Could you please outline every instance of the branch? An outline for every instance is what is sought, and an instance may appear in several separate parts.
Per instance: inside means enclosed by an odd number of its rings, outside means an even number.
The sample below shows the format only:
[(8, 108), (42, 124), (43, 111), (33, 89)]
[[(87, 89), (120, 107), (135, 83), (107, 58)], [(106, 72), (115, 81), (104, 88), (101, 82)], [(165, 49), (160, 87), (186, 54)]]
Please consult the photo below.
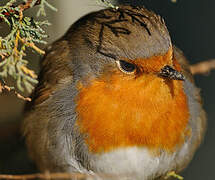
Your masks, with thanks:
[(193, 75), (200, 74), (208, 74), (211, 70), (215, 69), (215, 59), (209, 59), (211, 60), (203, 61), (201, 62), (190, 66), (190, 70)]
[(26, 101), (31, 101), (31, 98), (27, 97), (25, 97), (20, 94), (16, 91), (15, 90), (15, 89), (10, 87), (6, 85), (5, 84), (0, 78), (0, 92), (1, 94), (3, 90), (7, 90), (9, 92), (14, 92), (14, 93), (18, 98), (23, 100)]
[[(34, 18), (23, 15), (24, 11), (37, 5), (39, 5), (38, 15), (45, 15), (45, 7), (52, 8), (50, 9), (56, 10), (52, 5), (47, 2), (47, 0), (25, 0), (19, 1), (15, 0), (11, 0), (3, 6), (0, 6), (0, 22), (5, 21), (10, 28), (10, 33), (4, 37), (0, 37), (0, 78), (6, 82), (9, 76), (16, 80), (17, 88), (22, 92), (26, 91), (29, 93), (31, 93), (34, 87), (37, 82), (37, 77), (35, 73), (27, 67), (28, 61), (24, 58), (26, 55), (26, 49), (28, 48), (39, 54), (45, 54), (45, 51), (36, 46), (39, 44), (47, 44), (43, 39), (47, 37), (42, 27), (46, 26), (51, 24), (47, 21), (38, 21)], [(15, 93), (19, 98), (29, 100), (25, 98), (15, 91)], [(1, 86), (1, 90), (8, 89), (5, 83), (4, 85)], [(19, 4), (15, 5), (16, 2), (19, 2)], [(9, 91), (14, 90), (12, 87)]]
[(114, 5), (108, 0), (97, 0), (98, 5), (99, 4), (102, 4), (106, 6), (106, 7), (115, 8), (113, 9), (118, 9), (119, 7), (115, 5)]
[(36, 51), (40, 54), (43, 54), (44, 56), (45, 52), (46, 51), (42, 50), (36, 46), (35, 45), (32, 41), (31, 43), (28, 42), (24, 39), (19, 36), (21, 35), (18, 35), (18, 39), (24, 44), (25, 44), (29, 47), (30, 47)]
[[(103, 179), (116, 180), (120, 180), (126, 177), (127, 176), (119, 175), (99, 174), (92, 175), (92, 174), (73, 173), (53, 173), (45, 172), (44, 174), (40, 173), (33, 174), (17, 175), (8, 175), (0, 174), (0, 178), (1, 180), (5, 179), (16, 180), (21, 180), (26, 179), (24, 180), (37, 179), (43, 179), (47, 180), (56, 179), (81, 179), (87, 179), (89, 178), (93, 180), (96, 179), (98, 179), (98, 177)], [(164, 179), (168, 179), (171, 177), (173, 177), (179, 180), (183, 180), (183, 177), (177, 174), (173, 171), (169, 172), (168, 172)]]
[(106, 179), (115, 179), (113, 180), (119, 179), (119, 180), (123, 178), (125, 176), (120, 176), (104, 174), (99, 174), (93, 175), (89, 174), (75, 173), (53, 173), (45, 172), (44, 174), (40, 173), (33, 174), (17, 175), (8, 175), (0, 174), (0, 178), (1, 180), (4, 179), (16, 180), (31, 179), (49, 179), (47, 180), (54, 179), (81, 179), (87, 179), (89, 178), (93, 180), (94, 179), (98, 179), (98, 177), (100, 177)]
[(43, 174), (37, 173), (37, 174), (21, 175), (0, 175), (0, 179), (9, 179), (14, 180), (31, 179), (57, 179), (55, 178), (60, 179), (68, 179), (75, 178), (80, 179), (88, 177), (89, 175), (82, 174), (78, 173), (70, 173), (72, 174), (64, 173), (50, 173), (52, 174), (47, 173)]
[[(32, 7), (32, 4), (33, 0), (27, 0), (27, 1), (22, 3), (18, 6), (21, 10), (22, 8), (22, 11), (28, 9)], [(41, 0), (37, 0), (33, 5), (34, 6), (39, 5), (41, 2)]]
[[(32, 7), (32, 4), (33, 0), (27, 0), (27, 1), (22, 3), (17, 6), (15, 7), (17, 7), (22, 11), (26, 10)], [(12, 5), (13, 10), (12, 8), (9, 12), (4, 11), (6, 12), (2, 13), (5, 17), (9, 18), (11, 15), (12, 14), (19, 14), (19, 12), (14, 10), (15, 6)], [(39, 5), (41, 2), (41, 0), (37, 0), (33, 5), (34, 6)], [(4, 21), (3, 20), (3, 18), (0, 18), (0, 22)]]

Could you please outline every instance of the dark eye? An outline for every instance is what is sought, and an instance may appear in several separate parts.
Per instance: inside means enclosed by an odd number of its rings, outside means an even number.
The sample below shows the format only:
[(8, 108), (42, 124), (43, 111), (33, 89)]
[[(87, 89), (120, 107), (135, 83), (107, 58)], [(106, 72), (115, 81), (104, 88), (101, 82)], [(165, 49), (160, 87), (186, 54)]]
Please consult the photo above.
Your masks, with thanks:
[(118, 60), (117, 63), (118, 66), (121, 71), (125, 73), (130, 74), (134, 72), (136, 68), (136, 66), (134, 64), (126, 62), (127, 61), (122, 60)]

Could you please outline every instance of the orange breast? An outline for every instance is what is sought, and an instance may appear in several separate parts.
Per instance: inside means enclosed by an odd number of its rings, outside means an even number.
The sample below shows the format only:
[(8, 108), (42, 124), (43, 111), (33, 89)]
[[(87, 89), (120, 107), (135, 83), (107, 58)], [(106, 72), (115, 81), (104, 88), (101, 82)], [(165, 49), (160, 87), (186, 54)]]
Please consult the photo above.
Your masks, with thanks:
[(77, 105), (76, 109), (78, 116), (77, 124), (80, 129), (81, 133), (86, 134), (86, 143), (88, 146), (90, 151), (94, 153), (107, 152), (120, 147), (128, 147), (133, 146), (142, 147), (146, 147), (146, 146), (152, 150), (164, 149), (169, 152), (173, 152), (176, 147), (182, 145), (188, 133), (187, 125), (189, 117), (187, 99), (183, 89), (182, 81), (171, 81), (160, 78), (153, 74), (149, 74), (133, 79), (126, 75), (122, 75), (119, 73), (114, 73), (112, 77), (107, 81), (105, 80), (93, 80), (90, 85), (86, 87), (83, 86), (79, 88), (79, 95), (77, 99)]

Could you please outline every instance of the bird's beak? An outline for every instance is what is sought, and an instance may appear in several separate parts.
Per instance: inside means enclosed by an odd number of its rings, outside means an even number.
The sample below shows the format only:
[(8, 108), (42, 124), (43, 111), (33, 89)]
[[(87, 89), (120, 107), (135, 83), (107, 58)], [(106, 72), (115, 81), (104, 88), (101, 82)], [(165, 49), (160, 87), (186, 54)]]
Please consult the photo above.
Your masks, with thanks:
[(167, 78), (173, 80), (180, 80), (184, 81), (185, 80), (185, 76), (181, 73), (175, 70), (175, 69), (168, 65), (167, 65), (165, 66), (161, 69), (161, 70), (159, 74), (159, 76)]

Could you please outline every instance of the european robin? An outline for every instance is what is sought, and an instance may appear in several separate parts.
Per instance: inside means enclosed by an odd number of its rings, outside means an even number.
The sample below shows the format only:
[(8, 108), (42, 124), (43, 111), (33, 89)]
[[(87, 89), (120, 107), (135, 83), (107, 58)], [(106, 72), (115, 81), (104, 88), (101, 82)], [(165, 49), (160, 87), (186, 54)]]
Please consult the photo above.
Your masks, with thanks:
[(115, 176), (123, 176), (127, 179), (135, 179), (146, 180), (159, 178), (171, 171), (178, 172), (185, 168), (192, 158), (203, 137), (206, 122), (205, 113), (202, 107), (199, 91), (195, 86), (186, 60), (181, 51), (171, 44), (171, 40), (163, 19), (159, 16), (143, 7), (120, 6), (116, 9), (110, 8), (91, 13), (83, 17), (73, 24), (64, 36), (49, 47), (42, 63), (39, 78), (39, 83), (32, 96), (32, 102), (26, 106), (27, 111), (24, 122), (24, 133), (26, 137), (27, 145), (31, 156), (41, 171), (60, 172), (74, 172), (117, 175)]

